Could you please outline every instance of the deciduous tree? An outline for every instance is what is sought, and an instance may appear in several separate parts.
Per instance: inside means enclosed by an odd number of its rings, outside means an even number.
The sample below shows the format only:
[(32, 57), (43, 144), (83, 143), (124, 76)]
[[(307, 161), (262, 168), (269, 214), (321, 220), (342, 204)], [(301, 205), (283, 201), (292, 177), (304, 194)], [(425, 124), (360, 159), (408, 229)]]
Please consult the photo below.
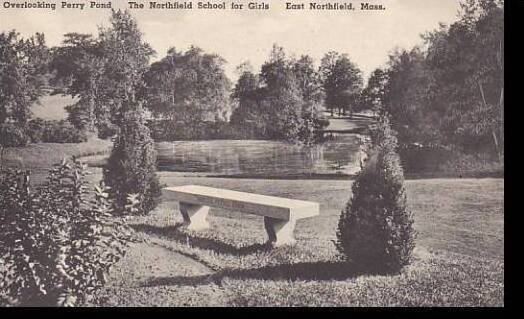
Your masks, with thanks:
[(226, 120), (231, 111), (229, 97), (231, 84), (224, 71), (225, 60), (218, 55), (205, 53), (199, 48), (193, 46), (185, 52), (180, 52), (173, 48), (169, 50), (167, 56), (158, 62), (153, 63), (145, 77), (147, 82), (147, 106), (157, 118), (167, 120), (173, 125), (178, 122), (189, 129), (197, 126), (205, 121), (211, 121)]
[(361, 72), (355, 64), (350, 59), (347, 54), (342, 54), (332, 51), (326, 54), (322, 59), (320, 69), (325, 97), (326, 108), (330, 110), (333, 116), (333, 110), (338, 109), (340, 115), (344, 114), (348, 111), (352, 113), (353, 108), (356, 106), (363, 83)]
[(31, 116), (31, 107), (43, 93), (42, 89), (45, 82), (45, 76), (47, 72), (49, 53), (43, 34), (39, 33), (27, 39), (20, 38), (18, 32), (14, 31), (0, 33), (0, 124), (7, 121), (16, 123), (20, 126), (24, 126)]

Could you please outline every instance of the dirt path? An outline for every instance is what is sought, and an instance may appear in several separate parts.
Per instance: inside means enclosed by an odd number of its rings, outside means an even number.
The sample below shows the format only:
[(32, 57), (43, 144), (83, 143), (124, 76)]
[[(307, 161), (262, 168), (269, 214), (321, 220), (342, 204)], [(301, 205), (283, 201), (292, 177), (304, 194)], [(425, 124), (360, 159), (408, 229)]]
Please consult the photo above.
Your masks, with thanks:
[(360, 114), (355, 114), (351, 117), (328, 117), (330, 122), (329, 126), (325, 129), (326, 132), (349, 133), (357, 133), (360, 131), (362, 131), (371, 124), (372, 124), (377, 120), (371, 116)]
[(128, 250), (128, 254), (110, 271), (108, 278), (108, 284), (98, 296), (96, 303), (101, 306), (164, 306), (168, 307), (175, 306), (223, 306), (223, 293), (220, 287), (212, 283), (205, 285), (186, 285), (180, 286), (176, 284), (179, 280), (192, 276), (204, 276), (213, 274), (213, 270), (195, 260), (150, 241), (151, 242), (135, 244)]

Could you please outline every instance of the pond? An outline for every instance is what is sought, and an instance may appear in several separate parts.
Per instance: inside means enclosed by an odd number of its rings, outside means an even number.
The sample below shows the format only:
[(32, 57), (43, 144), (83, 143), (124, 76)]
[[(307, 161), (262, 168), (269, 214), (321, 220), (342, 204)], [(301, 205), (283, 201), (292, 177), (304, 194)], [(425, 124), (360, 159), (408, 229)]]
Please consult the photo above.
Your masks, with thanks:
[(360, 169), (358, 156), (359, 144), (359, 136), (355, 134), (341, 134), (322, 144), (309, 147), (290, 144), (278, 141), (254, 140), (220, 140), (163, 142), (157, 144), (158, 158), (158, 169), (164, 171), (208, 173), (205, 175), (241, 176), (252, 177), (281, 177), (327, 175), (339, 176), (352, 175)]

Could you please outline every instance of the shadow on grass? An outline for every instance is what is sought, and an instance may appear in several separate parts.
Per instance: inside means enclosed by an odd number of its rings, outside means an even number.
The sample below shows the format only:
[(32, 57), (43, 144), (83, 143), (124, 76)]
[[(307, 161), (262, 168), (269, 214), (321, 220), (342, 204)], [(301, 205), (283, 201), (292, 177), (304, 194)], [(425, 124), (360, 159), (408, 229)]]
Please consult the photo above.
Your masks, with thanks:
[(237, 256), (243, 256), (263, 251), (268, 251), (272, 249), (272, 246), (268, 243), (261, 244), (259, 243), (241, 247), (237, 247), (233, 245), (222, 242), (215, 239), (195, 236), (194, 234), (188, 234), (180, 229), (185, 225), (178, 223), (173, 226), (162, 227), (144, 224), (132, 225), (130, 226), (136, 231), (159, 236), (163, 236), (167, 238), (189, 246), (207, 250), (212, 250), (219, 254), (227, 254)]
[(168, 286), (172, 285), (183, 286), (194, 286), (212, 284), (220, 285), (223, 278), (240, 279), (279, 280), (293, 281), (300, 280), (312, 280), (316, 281), (323, 280), (343, 280), (356, 277), (363, 274), (351, 266), (351, 264), (343, 262), (302, 262), (304, 263), (285, 264), (274, 266), (269, 266), (253, 269), (227, 269), (214, 274), (197, 276), (189, 276), (161, 277), (150, 280), (143, 284), (142, 287)]
[[(221, 285), (223, 278), (242, 279), (279, 280), (343, 280), (365, 274), (350, 263), (338, 261), (322, 261), (318, 262), (304, 262), (267, 266), (258, 268), (244, 269), (225, 269), (209, 275), (161, 277), (152, 279), (142, 284), (142, 287), (169, 286), (194, 286), (212, 284)], [(178, 223), (176, 225), (163, 227), (144, 224), (131, 225), (134, 230), (143, 233), (165, 237), (183, 244), (189, 244), (189, 246), (213, 251), (219, 254), (227, 254), (235, 256), (243, 256), (273, 249), (270, 244), (255, 244), (243, 247), (238, 247), (210, 238), (198, 237), (193, 234), (188, 234), (181, 229), (184, 224)], [(284, 249), (281, 253), (286, 253)]]

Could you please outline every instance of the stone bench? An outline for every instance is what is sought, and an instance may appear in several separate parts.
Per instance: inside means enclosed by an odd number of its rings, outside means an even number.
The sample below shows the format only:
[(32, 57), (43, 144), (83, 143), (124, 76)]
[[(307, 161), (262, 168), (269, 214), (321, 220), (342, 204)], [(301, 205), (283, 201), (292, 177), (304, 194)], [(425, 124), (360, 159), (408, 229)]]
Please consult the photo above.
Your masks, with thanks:
[(197, 231), (208, 228), (209, 225), (206, 219), (209, 211), (209, 207), (215, 207), (263, 216), (266, 230), (268, 234), (269, 240), (274, 246), (291, 245), (295, 243), (293, 233), (297, 219), (300, 219), (319, 215), (319, 203), (313, 202), (283, 198), (209, 187), (194, 185), (188, 185), (184, 186), (163, 188), (169, 193), (169, 197), (179, 202), (180, 210), (188, 229)]

